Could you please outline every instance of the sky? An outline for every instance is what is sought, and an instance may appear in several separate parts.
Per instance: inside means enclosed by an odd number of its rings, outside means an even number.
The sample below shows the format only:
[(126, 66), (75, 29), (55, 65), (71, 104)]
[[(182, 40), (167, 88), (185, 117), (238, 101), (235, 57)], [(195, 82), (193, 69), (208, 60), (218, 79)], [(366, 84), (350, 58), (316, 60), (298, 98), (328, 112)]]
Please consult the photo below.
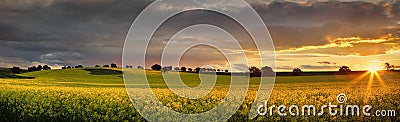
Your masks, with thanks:
[[(353, 70), (364, 70), (372, 66), (384, 67), (385, 62), (400, 66), (400, 0), (366, 0), (362, 1), (342, 0), (329, 1), (325, 0), (278, 0), (274, 1), (266, 0), (249, 0), (247, 1), (261, 17), (268, 28), (274, 44), (276, 55), (276, 71), (289, 71), (295, 68), (300, 68), (304, 71), (327, 70), (335, 70), (344, 65), (349, 66)], [(154, 1), (146, 0), (87, 0), (83, 1), (73, 0), (4, 0), (0, 6), (0, 67), (7, 67), (18, 66), (24, 68), (38, 64), (47, 65), (57, 68), (68, 65), (79, 65), (90, 66), (116, 63), (121, 66), (122, 51), (125, 39), (132, 23), (142, 10)], [(241, 29), (239, 24), (227, 17), (214, 12), (204, 11), (189, 11), (175, 16), (163, 24), (154, 35), (149, 47), (146, 60), (149, 65), (160, 62), (160, 55), (170, 38), (175, 37), (171, 42), (176, 42), (178, 47), (181, 42), (205, 40), (218, 44), (226, 44), (230, 38), (223, 36), (216, 30), (205, 35), (199, 34), (195, 31), (186, 31), (174, 36), (179, 30), (192, 24), (211, 23), (227, 30), (238, 39), (251, 65), (257, 65), (255, 49), (250, 37)], [(211, 65), (216, 68), (224, 69), (228, 68), (226, 58), (219, 50), (209, 46), (197, 46), (186, 51), (180, 61), (180, 66), (193, 67)], [(160, 8), (161, 12), (185, 8), (171, 5)], [(230, 5), (225, 2), (217, 2), (205, 6), (225, 7)], [(241, 6), (236, 6), (239, 14)], [(232, 50), (233, 53), (238, 50)]]

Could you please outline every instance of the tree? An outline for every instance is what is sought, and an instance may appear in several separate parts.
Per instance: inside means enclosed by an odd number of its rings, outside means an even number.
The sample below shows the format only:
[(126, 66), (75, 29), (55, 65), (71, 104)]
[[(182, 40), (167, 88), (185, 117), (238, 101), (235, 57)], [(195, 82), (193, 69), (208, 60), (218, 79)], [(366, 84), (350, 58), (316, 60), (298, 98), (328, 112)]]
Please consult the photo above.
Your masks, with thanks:
[(103, 67), (106, 67), (107, 68), (111, 66), (107, 65), (103, 65)]
[(95, 67), (101, 67), (99, 65), (95, 65)]
[(20, 74), (21, 72), (21, 71), (20, 67), (13, 67), (12, 69), (11, 67), (11, 72), (14, 74)]
[(217, 68), (217, 72), (220, 72), (222, 70), (218, 69)]
[(158, 64), (154, 64), (151, 68), (153, 70), (161, 70), (162, 68), (162, 66)]
[(386, 64), (385, 62), (385, 66), (386, 70), (395, 70), (395, 66), (393, 65), (389, 65), (391, 64), (387, 62)]
[(343, 72), (341, 73), (345, 72), (348, 73), (346, 72), (351, 72), (351, 69), (347, 66), (343, 66), (339, 68), (339, 72)]
[(184, 72), (186, 72), (187, 68), (185, 67), (181, 67), (181, 71)]
[(167, 71), (172, 71), (173, 70), (172, 66), (168, 66), (164, 67)]
[(226, 73), (230, 72), (228, 71), (230, 70), (225, 70)]
[(261, 68), (262, 76), (274, 76), (275, 74), (275, 73), (272, 68), (268, 66), (265, 66)]
[(117, 68), (117, 65), (113, 63), (111, 64), (111, 68)]
[(301, 74), (300, 73), (302, 72), (300, 68), (295, 68), (294, 70), (293, 68), (292, 76), (300, 76)]
[(75, 66), (75, 68), (83, 68), (83, 66), (81, 65), (77, 65), (79, 66)]
[(198, 73), (199, 73), (201, 69), (202, 68), (198, 67), (196, 69), (195, 67), (195, 72)]
[(176, 71), (180, 71), (180, 68), (179, 67), (175, 67), (174, 70)]
[(385, 65), (386, 70), (390, 70), (391, 68), (391, 67), (390, 63), (386, 62)]
[(29, 67), (28, 70), (29, 71), (37, 71), (37, 70), (36, 66), (31, 66), (33, 67)]
[(163, 72), (161, 73), (167, 73), (168, 71), (172, 71), (172, 66), (165, 66), (167, 67), (162, 67), (161, 71)]
[(43, 66), (39, 65), (36, 67), (37, 66), (28, 67), (28, 71), (34, 71), (47, 70), (51, 70), (51, 67), (47, 66), (49, 65), (45, 65)]
[(341, 74), (345, 75), (350, 73), (351, 71), (351, 69), (347, 66), (343, 66), (339, 68), (339, 74)]
[(67, 66), (67, 69), (73, 68), (71, 66)]
[(67, 67), (65, 66), (63, 66), (62, 69), (67, 69)]
[(250, 73), (258, 73), (262, 71), (258, 68), (254, 66), (251, 66), (249, 69)]
[(191, 68), (186, 69), (190, 72), (192, 72), (194, 70)]
[(36, 71), (39, 71), (43, 69), (44, 68), (40, 65), (38, 65)]
[(43, 68), (43, 70), (51, 70), (51, 67), (47, 66), (49, 65), (44, 65)]

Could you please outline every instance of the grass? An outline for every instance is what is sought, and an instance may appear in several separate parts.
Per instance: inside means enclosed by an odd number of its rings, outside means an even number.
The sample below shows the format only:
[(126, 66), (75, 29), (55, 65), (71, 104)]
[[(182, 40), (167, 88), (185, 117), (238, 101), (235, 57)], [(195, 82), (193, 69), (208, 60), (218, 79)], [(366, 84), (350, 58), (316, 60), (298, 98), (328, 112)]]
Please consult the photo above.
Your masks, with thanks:
[[(125, 89), (124, 83), (120, 69), (87, 68), (85, 69), (69, 69), (31, 72), (17, 75), (23, 77), (34, 77), (34, 79), (14, 79), (4, 78), (0, 79), (0, 117), (0, 121), (146, 121), (135, 109), (131, 103)], [(372, 81), (369, 74), (362, 78), (358, 75), (350, 75), (298, 76), (294, 77), (290, 76), (280, 76), (276, 78), (275, 86), (268, 103), (272, 105), (290, 105), (294, 104), (298, 105), (311, 104), (318, 106), (332, 102), (336, 102), (336, 95), (340, 93), (345, 93), (348, 98), (347, 104), (363, 105), (368, 104), (373, 106), (373, 110), (384, 109), (393, 109), (399, 112), (400, 108), (400, 76), (398, 72), (380, 72), (380, 77), (384, 84), (378, 81), (376, 77)], [(158, 71), (153, 71), (147, 70), (147, 75), (154, 92), (165, 106), (182, 113), (198, 113), (210, 110), (219, 104), (227, 92), (230, 82), (230, 76), (218, 76), (216, 84), (212, 92), (201, 98), (196, 100), (186, 99), (176, 95), (168, 89), (162, 78), (162, 74)], [(399, 121), (400, 117), (376, 117), (330, 116), (326, 115), (320, 116), (279, 116), (275, 114), (272, 116), (259, 116), (253, 120), (248, 120), (247, 114), (257, 91), (260, 78), (251, 78), (249, 91), (245, 100), (240, 108), (228, 121)], [(200, 83), (200, 79), (197, 74), (191, 73), (180, 73), (182, 80), (190, 87), (197, 87)], [(141, 99), (146, 99), (147, 96), (143, 95)], [(174, 74), (177, 72), (171, 72), (166, 75)]]
[[(18, 76), (29, 77), (35, 77), (34, 81), (51, 85), (60, 85), (73, 86), (77, 85), (82, 86), (100, 86), (117, 85), (121, 87), (124, 87), (122, 74), (103, 74), (110, 72), (111, 69), (102, 69), (104, 71), (97, 71), (101, 69), (91, 68), (89, 69), (73, 69), (53, 70), (32, 72), (21, 74)], [(97, 75), (102, 72), (104, 73), (101, 75)], [(94, 72), (93, 71), (98, 74), (96, 74), (90, 74)]]
[(86, 68), (88, 69), (83, 69), (90, 72), (89, 74), (98, 75), (122, 75), (122, 71), (114, 70), (110, 69), (106, 69), (92, 68)]

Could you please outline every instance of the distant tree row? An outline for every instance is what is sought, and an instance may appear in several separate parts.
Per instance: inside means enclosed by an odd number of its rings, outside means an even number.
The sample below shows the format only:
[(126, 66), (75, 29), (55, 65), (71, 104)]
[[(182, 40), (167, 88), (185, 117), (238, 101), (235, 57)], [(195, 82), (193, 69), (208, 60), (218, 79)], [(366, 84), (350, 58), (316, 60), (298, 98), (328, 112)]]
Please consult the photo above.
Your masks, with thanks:
[[(154, 64), (151, 68), (153, 70), (162, 70), (163, 73), (165, 73), (169, 71), (176, 70), (174, 71), (187, 72), (194, 72), (198, 73), (203, 72), (222, 72), (229, 73), (229, 70), (214, 69), (210, 68), (202, 68), (198, 67), (194, 69), (185, 67), (176, 67), (173, 69), (172, 70), (172, 66), (162, 67), (162, 66), (158, 64)], [(271, 67), (267, 66), (265, 66), (260, 69), (254, 66), (250, 66), (248, 71), (255, 76), (271, 76), (275, 75), (275, 73)]]
[[(272, 68), (267, 66), (265, 66), (260, 69), (254, 66), (250, 66), (248, 70), (250, 74), (256, 75), (256, 76), (260, 75), (265, 76), (269, 76), (274, 75), (274, 72)], [(183, 72), (193, 72), (193, 71), (198, 73), (201, 72), (222, 72), (225, 70), (207, 68), (202, 68), (198, 67), (194, 69), (185, 67), (174, 67), (173, 70)], [(151, 69), (156, 70), (161, 70), (164, 72), (168, 71), (172, 71), (172, 67), (173, 66), (163, 67), (158, 64), (154, 64), (151, 68)], [(340, 74), (347, 74), (351, 72), (352, 71), (349, 66), (341, 66), (338, 71), (339, 71)], [(303, 71), (299, 68), (294, 68), (292, 72), (292, 76), (300, 76), (302, 72)], [(396, 70), (394, 69), (400, 66), (398, 66), (392, 65), (388, 63), (385, 63), (385, 69), (388, 70)], [(226, 72), (230, 72), (227, 70), (224, 71)]]
[(16, 74), (20, 74), (22, 70), (21, 71), (20, 67), (15, 67), (11, 68), (11, 73)]
[[(108, 64), (101, 66), (105, 68), (111, 68), (109, 67), (114, 68), (118, 68), (118, 66), (114, 63), (110, 64), (112, 65), (108, 65)], [(101, 67), (100, 65), (95, 65), (95, 67)]]
[(47, 70), (51, 70), (51, 67), (47, 66), (49, 65), (45, 65), (43, 66), (40, 65), (36, 66), (28, 67), (28, 71), (34, 71)]
[[(74, 66), (63, 66), (62, 69), (77, 68), (82, 68), (85, 66), (81, 65), (77, 65), (77, 66), (72, 67)], [(118, 68), (116, 64), (114, 63), (113, 63), (110, 65), (107, 64), (102, 66), (103, 67), (108, 68), (112, 67), (110, 68)], [(100, 65), (96, 65), (93, 67), (102, 67)]]
[[(185, 67), (176, 67), (172, 69), (172, 66), (162, 67), (162, 66), (158, 64), (155, 64), (151, 66), (151, 69), (154, 70), (162, 70), (164, 72), (175, 70), (175, 71), (186, 72), (193, 72), (193, 71), (198, 73), (201, 72), (216, 72), (216, 71), (220, 72), (224, 71), (219, 69), (203, 68), (198, 67), (194, 69)], [(230, 70), (226, 70), (225, 71), (226, 72), (227, 72)], [(143, 68), (142, 66), (141, 68)]]
[[(134, 68), (132, 65), (126, 65), (125, 68)], [(138, 66), (135, 68), (139, 69), (144, 69), (142, 66)]]
[(77, 66), (72, 67), (70, 66), (63, 66), (62, 69), (66, 69), (75, 68), (83, 68), (83, 65), (79, 65)]

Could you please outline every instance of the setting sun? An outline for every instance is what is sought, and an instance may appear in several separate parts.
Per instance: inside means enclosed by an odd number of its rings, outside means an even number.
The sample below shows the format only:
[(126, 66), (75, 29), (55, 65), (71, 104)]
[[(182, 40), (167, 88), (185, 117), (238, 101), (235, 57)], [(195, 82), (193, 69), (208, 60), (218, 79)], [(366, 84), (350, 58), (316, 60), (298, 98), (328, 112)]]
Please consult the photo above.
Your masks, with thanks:
[(379, 67), (375, 65), (372, 65), (367, 68), (369, 70), (367, 71), (373, 72), (373, 73), (378, 71), (379, 69)]

